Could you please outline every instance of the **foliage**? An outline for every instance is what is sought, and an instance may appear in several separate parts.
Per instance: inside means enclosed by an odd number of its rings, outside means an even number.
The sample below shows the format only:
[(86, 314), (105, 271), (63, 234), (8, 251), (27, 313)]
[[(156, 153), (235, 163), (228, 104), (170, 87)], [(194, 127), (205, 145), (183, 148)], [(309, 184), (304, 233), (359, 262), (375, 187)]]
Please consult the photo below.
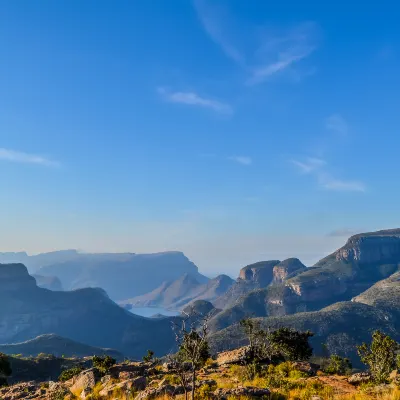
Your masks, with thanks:
[(59, 381), (64, 382), (68, 380), (77, 375), (83, 371), (83, 367), (79, 366), (75, 366), (75, 367), (62, 371), (62, 372), (59, 377)]
[(357, 350), (362, 362), (368, 366), (375, 382), (378, 383), (382, 383), (386, 382), (391, 372), (396, 366), (396, 352), (399, 348), (399, 344), (389, 336), (377, 330), (372, 335), (372, 341), (369, 347), (365, 342), (361, 346), (357, 346)]
[(292, 361), (301, 360), (308, 360), (312, 355), (313, 350), (308, 341), (313, 335), (310, 331), (302, 332), (297, 331), (293, 329), (287, 328), (281, 328), (268, 334), (268, 339), (274, 349), (282, 354), (286, 360)]
[(202, 385), (199, 389), (197, 394), (197, 398), (201, 400), (207, 400), (211, 398), (212, 398), (212, 393), (216, 388), (216, 386), (211, 386), (208, 384), (204, 385)]
[(12, 371), (9, 360), (8, 356), (2, 353), (0, 353), (0, 387), (3, 386), (7, 385), (7, 377), (11, 375)]
[(108, 356), (93, 356), (93, 367), (97, 368), (98, 369), (103, 373), (107, 373), (110, 367), (116, 364), (116, 360), (113, 358), (107, 355)]
[(396, 366), (399, 371), (400, 369), (400, 354), (397, 354), (396, 359)]
[(310, 331), (300, 332), (290, 328), (281, 328), (274, 331), (266, 331), (260, 328), (260, 324), (257, 320), (251, 319), (245, 319), (240, 322), (240, 325), (248, 339), (249, 343), (249, 358), (251, 362), (256, 362), (268, 359), (271, 362), (276, 362), (283, 359), (291, 361), (300, 360), (308, 360), (312, 355), (312, 349), (309, 343), (309, 338), (313, 336)]
[(181, 320), (181, 325), (174, 324), (175, 339), (178, 345), (178, 352), (174, 358), (175, 364), (177, 365), (178, 375), (185, 390), (185, 397), (187, 400), (187, 369), (185, 364), (189, 364), (191, 371), (192, 388), (191, 395), (192, 400), (194, 400), (196, 387), (197, 371), (205, 365), (210, 356), (210, 351), (208, 341), (208, 323), (210, 315), (203, 316), (198, 314), (193, 308), (191, 313), (186, 313), (186, 317)]
[(146, 355), (144, 356), (143, 357), (143, 361), (147, 362), (151, 362), (154, 358), (154, 353), (155, 355), (154, 351), (150, 350), (148, 350)]
[(326, 373), (330, 374), (345, 375), (350, 373), (352, 369), (352, 365), (349, 359), (347, 358), (343, 358), (337, 355), (331, 355), (328, 361), (328, 364), (324, 370)]

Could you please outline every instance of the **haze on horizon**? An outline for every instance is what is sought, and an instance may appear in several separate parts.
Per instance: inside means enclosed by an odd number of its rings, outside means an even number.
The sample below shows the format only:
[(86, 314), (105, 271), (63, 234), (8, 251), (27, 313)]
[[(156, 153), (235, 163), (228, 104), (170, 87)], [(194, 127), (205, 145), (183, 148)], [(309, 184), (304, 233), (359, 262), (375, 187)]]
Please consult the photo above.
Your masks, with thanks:
[(340, 246), (354, 233), (399, 227), (398, 198), (399, 99), (400, 35), (395, 3), (370, 2), (362, 5), (345, 2), (237, 2), (222, 0), (216, 3), (209, 0), (133, 2), (42, 0), (31, 2), (21, 0), (2, 3), (0, 34), (3, 61), (0, 65), (0, 169), (3, 185), (0, 201), (0, 250), (34, 253), (71, 248), (92, 252), (155, 252), (181, 250), (205, 273), (226, 272), (234, 277), (241, 266), (262, 259), (297, 257), (308, 266)]

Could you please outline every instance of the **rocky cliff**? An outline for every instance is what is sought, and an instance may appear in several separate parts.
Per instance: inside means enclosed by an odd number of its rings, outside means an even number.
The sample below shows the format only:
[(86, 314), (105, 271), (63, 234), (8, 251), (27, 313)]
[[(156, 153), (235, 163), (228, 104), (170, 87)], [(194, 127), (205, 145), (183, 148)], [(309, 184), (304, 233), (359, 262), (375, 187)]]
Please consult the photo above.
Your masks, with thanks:
[[(228, 307), (224, 307), (224, 298), (218, 299), (215, 303), (218, 308), (225, 308), (223, 312), (216, 315), (210, 325), (216, 330), (223, 328), (248, 315), (264, 317), (298, 313), (298, 312), (319, 310), (334, 303), (341, 301), (348, 301), (365, 291), (377, 282), (388, 277), (399, 270), (400, 260), (400, 240), (399, 229), (367, 233), (354, 236), (340, 249), (323, 259), (311, 268), (304, 268), (300, 261), (286, 260), (280, 265), (274, 266), (274, 284), (261, 289), (247, 285), (244, 291), (242, 286), (241, 296), (238, 290), (231, 296), (236, 300), (232, 302), (225, 301)], [(242, 280), (238, 280), (237, 284), (225, 295), (238, 288)]]

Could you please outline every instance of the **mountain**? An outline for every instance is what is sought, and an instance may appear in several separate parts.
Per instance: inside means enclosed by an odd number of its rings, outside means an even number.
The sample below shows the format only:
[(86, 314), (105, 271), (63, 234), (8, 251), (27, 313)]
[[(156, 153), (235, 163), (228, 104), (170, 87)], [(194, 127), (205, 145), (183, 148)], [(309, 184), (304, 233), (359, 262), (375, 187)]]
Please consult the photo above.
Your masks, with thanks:
[(226, 275), (221, 275), (214, 278), (205, 283), (199, 283), (195, 278), (188, 274), (185, 274), (173, 282), (165, 282), (156, 289), (149, 293), (121, 302), (122, 305), (130, 304), (134, 307), (161, 307), (175, 309), (181, 309), (190, 303), (199, 300), (213, 301), (227, 291), (234, 281)]
[(186, 273), (200, 283), (204, 283), (209, 279), (199, 273), (197, 267), (182, 252), (165, 252), (153, 254), (132, 254), (128, 253), (106, 254), (83, 254), (79, 253), (73, 258), (69, 260), (44, 266), (39, 269), (37, 274), (44, 276), (58, 276), (65, 290), (70, 290), (88, 287), (102, 287), (114, 301), (120, 301), (148, 293), (167, 281), (172, 281), (179, 278)]
[(36, 282), (39, 287), (55, 291), (59, 291), (63, 290), (63, 288), (61, 282), (57, 277), (53, 276), (45, 276), (34, 274), (32, 276), (35, 278)]
[[(294, 272), (289, 269), (273, 269), (276, 278), (266, 287), (258, 289), (261, 285), (254, 284), (249, 286), (248, 281), (252, 282), (252, 275), (248, 272), (240, 275), (236, 286), (242, 289), (246, 282), (244, 294), (240, 297), (240, 291), (233, 287), (237, 291), (230, 297), (237, 299), (233, 302), (225, 301), (231, 305), (222, 312), (217, 314), (210, 323), (214, 330), (222, 329), (247, 316), (261, 317), (289, 315), (304, 311), (313, 311), (318, 310), (340, 301), (348, 301), (366, 290), (379, 281), (388, 277), (399, 270), (400, 260), (400, 229), (359, 234), (351, 237), (343, 247), (321, 260), (313, 268), (303, 268), (296, 262), (298, 267)], [(222, 308), (221, 304), (229, 293), (214, 302), (217, 308)], [(272, 275), (268, 274), (268, 279), (264, 279), (264, 285)]]
[(108, 355), (118, 360), (122, 360), (124, 358), (122, 354), (114, 350), (89, 346), (54, 334), (44, 334), (32, 339), (24, 342), (12, 344), (4, 344), (0, 345), (0, 352), (10, 355), (20, 354), (26, 357), (31, 356), (35, 357), (41, 353), (53, 355), (57, 357), (75, 357), (79, 358), (96, 355)]
[(306, 267), (297, 259), (291, 258), (281, 262), (278, 260), (273, 260), (258, 262), (247, 266), (241, 269), (239, 276), (235, 284), (230, 287), (228, 291), (213, 302), (217, 308), (225, 309), (234, 306), (242, 296), (246, 295), (254, 290), (264, 288), (274, 283), (280, 282), (289, 277), (306, 270)]
[[(282, 327), (290, 327), (302, 331), (311, 330), (314, 334), (310, 341), (316, 355), (327, 354), (323, 346), (325, 344), (329, 353), (348, 357), (352, 359), (354, 366), (360, 367), (355, 346), (364, 342), (369, 342), (373, 331), (378, 329), (385, 332), (400, 342), (400, 319), (385, 310), (365, 304), (356, 302), (340, 302), (315, 312), (305, 312), (279, 317), (271, 317), (258, 319), (265, 328), (274, 329)], [(232, 349), (247, 343), (244, 335), (237, 323), (213, 334), (211, 338), (211, 346), (214, 352)]]
[(149, 319), (135, 315), (125, 310), (112, 301), (102, 289), (90, 288), (68, 291), (52, 291), (38, 287), (34, 278), (29, 275), (25, 266), (21, 264), (0, 264), (0, 336), (0, 343), (17, 343), (26, 341), (41, 335), (50, 333), (95, 347), (112, 348), (128, 356), (139, 358), (150, 348), (155, 351), (157, 355), (162, 355), (169, 351), (174, 345), (174, 339), (171, 329), (171, 318), (159, 319)]

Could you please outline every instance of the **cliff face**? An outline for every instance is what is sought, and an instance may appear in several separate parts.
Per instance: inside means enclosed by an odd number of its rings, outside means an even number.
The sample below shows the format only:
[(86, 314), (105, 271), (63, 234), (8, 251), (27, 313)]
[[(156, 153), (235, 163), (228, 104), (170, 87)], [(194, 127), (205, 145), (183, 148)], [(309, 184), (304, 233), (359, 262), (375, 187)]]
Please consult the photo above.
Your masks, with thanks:
[[(212, 327), (223, 328), (235, 322), (247, 315), (253, 315), (261, 317), (294, 314), (299, 312), (319, 310), (325, 307), (340, 301), (348, 301), (368, 289), (377, 282), (385, 279), (399, 270), (400, 262), (400, 229), (362, 234), (351, 237), (343, 247), (317, 263), (315, 267), (305, 268), (300, 261), (292, 259), (286, 260), (273, 267), (273, 284), (254, 292), (260, 287), (246, 287), (247, 292), (242, 291), (242, 297), (237, 296), (238, 290), (231, 297), (235, 300), (228, 304), (223, 312), (215, 316)], [(375, 289), (355, 299), (360, 302), (366, 298), (370, 301), (377, 301), (388, 304), (389, 296), (377, 296), (378, 292), (385, 290), (396, 298), (399, 288), (398, 281), (377, 285)], [(240, 287), (240, 282), (252, 282), (251, 267), (245, 276), (246, 281), (239, 279), (236, 285)], [(216, 302), (217, 308), (224, 308), (222, 304)]]
[(273, 281), (276, 283), (281, 283), (291, 277), (304, 271), (308, 268), (303, 264), (302, 264), (300, 260), (296, 258), (289, 258), (274, 266), (273, 271)]
[(271, 283), (273, 279), (273, 267), (281, 262), (278, 260), (271, 260), (269, 261), (264, 261), (249, 265), (241, 269), (239, 276), (239, 279), (246, 281), (250, 281), (259, 287), (264, 287)]
[(34, 278), (28, 274), (27, 268), (22, 264), (0, 264), (0, 292), (26, 291), (30, 291), (36, 289), (36, 282)]

